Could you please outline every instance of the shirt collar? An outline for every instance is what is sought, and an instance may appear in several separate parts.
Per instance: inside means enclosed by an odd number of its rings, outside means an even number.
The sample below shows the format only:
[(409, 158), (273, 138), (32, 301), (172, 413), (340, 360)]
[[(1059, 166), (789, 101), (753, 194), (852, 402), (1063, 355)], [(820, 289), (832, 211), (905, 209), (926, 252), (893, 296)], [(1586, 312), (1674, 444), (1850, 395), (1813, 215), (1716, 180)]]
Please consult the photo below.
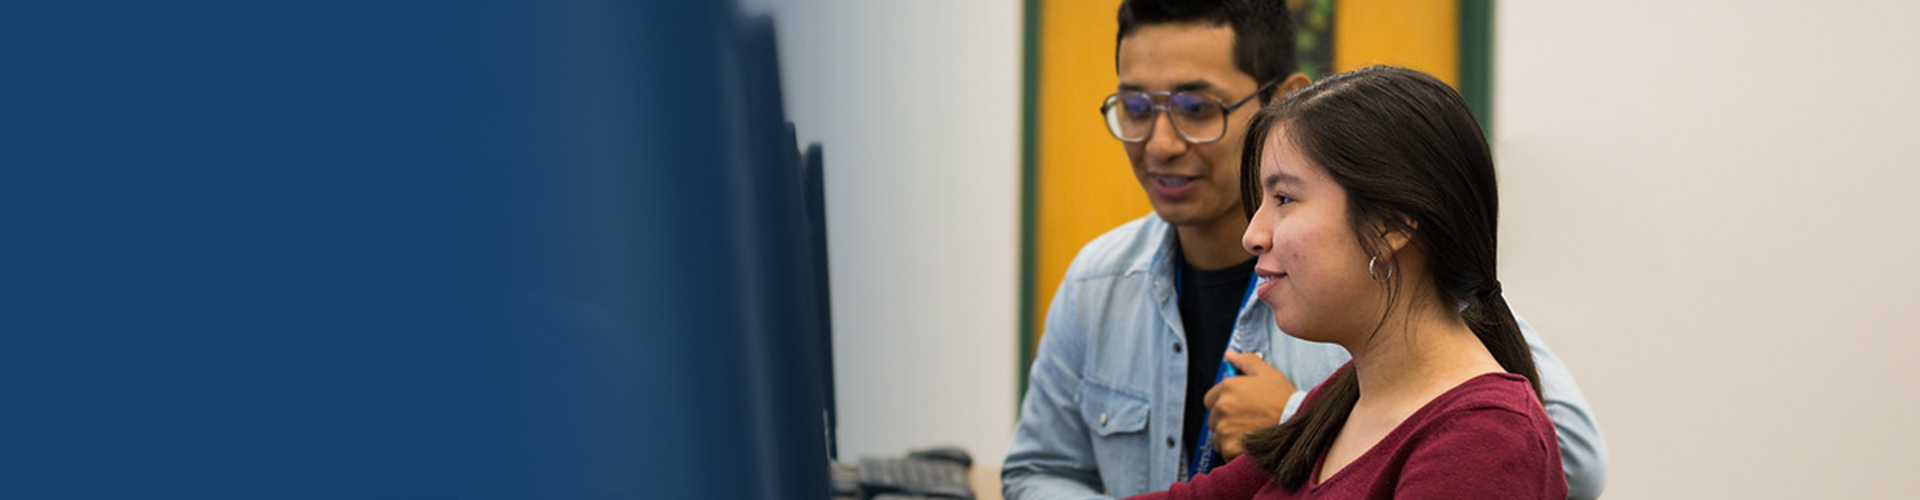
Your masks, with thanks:
[(1151, 276), (1163, 278), (1172, 276), (1173, 272), (1176, 239), (1172, 226), (1154, 213), (1146, 218), (1142, 241), (1155, 245), (1152, 252), (1143, 252), (1135, 257), (1127, 268), (1127, 274), (1145, 273)]

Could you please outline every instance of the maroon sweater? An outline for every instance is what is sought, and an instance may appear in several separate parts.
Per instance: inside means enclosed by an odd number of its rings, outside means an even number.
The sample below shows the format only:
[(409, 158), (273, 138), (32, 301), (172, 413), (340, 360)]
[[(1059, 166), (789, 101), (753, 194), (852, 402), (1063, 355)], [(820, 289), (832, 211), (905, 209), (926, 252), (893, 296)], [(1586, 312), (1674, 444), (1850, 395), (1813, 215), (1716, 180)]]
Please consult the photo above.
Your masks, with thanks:
[[(1268, 471), (1260, 469), (1249, 456), (1242, 456), (1224, 466), (1164, 491), (1133, 497), (1137, 499), (1203, 499), (1224, 500), (1263, 499), (1565, 499), (1568, 493), (1554, 429), (1526, 379), (1515, 374), (1485, 374), (1464, 382), (1423, 406), (1357, 459), (1321, 482), (1310, 481), (1298, 491), (1285, 491)], [(1324, 464), (1324, 453), (1312, 477), (1321, 477), (1319, 467)], [(1319, 394), (1324, 384), (1308, 395), (1310, 400)]]

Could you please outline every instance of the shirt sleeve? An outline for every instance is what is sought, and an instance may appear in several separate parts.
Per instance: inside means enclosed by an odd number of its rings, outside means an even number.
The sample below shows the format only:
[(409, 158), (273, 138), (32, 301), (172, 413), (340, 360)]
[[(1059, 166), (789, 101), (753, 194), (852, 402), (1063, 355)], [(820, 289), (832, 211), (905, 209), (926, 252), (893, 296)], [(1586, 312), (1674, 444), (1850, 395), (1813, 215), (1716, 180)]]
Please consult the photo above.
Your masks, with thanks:
[(1254, 498), (1262, 489), (1273, 482), (1273, 476), (1257, 466), (1249, 455), (1243, 455), (1208, 473), (1195, 476), (1191, 481), (1174, 483), (1166, 490), (1129, 497), (1128, 500), (1245, 500)]
[(1284, 423), (1294, 415), (1303, 403), (1306, 395), (1310, 391), (1304, 390), (1296, 389), (1288, 399), (1283, 410), (1281, 420), (1275, 424)]
[(1481, 500), (1557, 500), (1566, 496), (1565, 483), (1555, 457), (1543, 436), (1544, 426), (1525, 415), (1509, 409), (1496, 407), (1461, 410), (1434, 423), (1409, 454), (1394, 490), (1395, 499), (1424, 500), (1476, 499)]
[(1079, 417), (1078, 400), (1086, 337), (1074, 315), (1077, 288), (1069, 281), (1061, 285), (1049, 308), (1044, 334), (1029, 376), (1029, 386), (1023, 401), (1015, 435), (1002, 469), (1003, 496), (1009, 500), (1095, 499), (1105, 498), (1088, 428)]
[(1541, 382), (1545, 409), (1555, 428), (1570, 500), (1595, 500), (1603, 492), (1608, 472), (1608, 454), (1604, 439), (1585, 398), (1569, 370), (1547, 346), (1530, 324), (1516, 314), (1516, 319), (1532, 353)]

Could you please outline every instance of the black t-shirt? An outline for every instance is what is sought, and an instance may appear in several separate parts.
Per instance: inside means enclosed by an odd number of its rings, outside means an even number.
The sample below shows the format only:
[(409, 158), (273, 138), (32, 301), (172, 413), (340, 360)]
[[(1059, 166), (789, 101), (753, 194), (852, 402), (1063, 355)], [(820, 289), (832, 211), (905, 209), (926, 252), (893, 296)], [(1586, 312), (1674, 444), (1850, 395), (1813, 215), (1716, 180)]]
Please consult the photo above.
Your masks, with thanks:
[(1214, 384), (1218, 369), (1229, 343), (1237, 316), (1255, 265), (1255, 259), (1221, 270), (1203, 271), (1188, 264), (1180, 258), (1180, 276), (1177, 293), (1179, 311), (1186, 334), (1186, 351), (1188, 358), (1186, 398), (1184, 408), (1183, 443), (1189, 452), (1195, 445), (1206, 418), (1205, 396)]

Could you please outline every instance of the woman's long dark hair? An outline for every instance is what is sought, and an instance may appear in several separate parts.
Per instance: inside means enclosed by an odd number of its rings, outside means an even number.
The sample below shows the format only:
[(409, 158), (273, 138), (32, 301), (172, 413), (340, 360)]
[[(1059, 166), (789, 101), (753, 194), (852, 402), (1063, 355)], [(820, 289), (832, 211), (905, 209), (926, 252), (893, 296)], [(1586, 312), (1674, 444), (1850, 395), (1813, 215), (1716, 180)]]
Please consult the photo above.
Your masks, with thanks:
[[(1482, 131), (1460, 94), (1428, 74), (1404, 68), (1376, 66), (1330, 76), (1263, 108), (1252, 121), (1243, 149), (1241, 177), (1242, 195), (1249, 218), (1263, 200), (1258, 179), (1262, 154), (1270, 132), (1283, 126), (1288, 140), (1308, 159), (1325, 170), (1347, 193), (1351, 229), (1366, 253), (1392, 260), (1383, 251), (1388, 232), (1405, 232), (1424, 253), (1432, 282), (1443, 304), (1465, 304), (1464, 320), (1505, 371), (1526, 377), (1540, 396), (1537, 372), (1527, 344), (1503, 296), (1496, 275), (1498, 196), (1494, 166)], [(1245, 447), (1261, 467), (1272, 471), (1281, 485), (1295, 491), (1307, 482), (1318, 460), (1337, 435), (1360, 396), (1356, 374), (1349, 366), (1334, 374), (1321, 394), (1286, 423), (1247, 436)], [(1389, 276), (1389, 311), (1399, 299), (1400, 276)]]

